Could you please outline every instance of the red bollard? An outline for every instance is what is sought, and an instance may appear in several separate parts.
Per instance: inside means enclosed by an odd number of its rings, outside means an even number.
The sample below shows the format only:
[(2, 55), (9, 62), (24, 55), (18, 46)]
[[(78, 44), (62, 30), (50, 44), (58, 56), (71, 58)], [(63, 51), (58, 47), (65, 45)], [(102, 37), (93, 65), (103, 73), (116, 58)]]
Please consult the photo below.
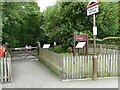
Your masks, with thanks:
[(2, 46), (0, 46), (0, 56), (3, 57), (4, 57), (6, 48)]

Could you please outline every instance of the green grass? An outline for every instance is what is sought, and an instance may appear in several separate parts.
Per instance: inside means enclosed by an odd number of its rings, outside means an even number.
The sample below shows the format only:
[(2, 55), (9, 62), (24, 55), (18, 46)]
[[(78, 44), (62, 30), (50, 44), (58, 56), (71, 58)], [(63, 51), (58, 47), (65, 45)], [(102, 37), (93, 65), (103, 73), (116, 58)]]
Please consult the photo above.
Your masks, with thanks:
[(32, 55), (38, 55), (38, 51), (32, 51)]

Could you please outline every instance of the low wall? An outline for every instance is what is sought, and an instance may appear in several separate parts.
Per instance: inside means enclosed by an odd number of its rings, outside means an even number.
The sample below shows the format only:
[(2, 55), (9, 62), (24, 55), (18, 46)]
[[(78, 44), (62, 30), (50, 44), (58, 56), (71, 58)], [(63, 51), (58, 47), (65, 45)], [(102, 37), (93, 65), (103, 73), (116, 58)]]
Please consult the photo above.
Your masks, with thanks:
[(57, 73), (58, 73), (60, 77), (62, 77), (63, 69), (63, 56), (48, 50), (44, 49), (40, 49), (39, 52), (39, 60), (43, 61), (45, 64), (46, 64), (53, 70)]

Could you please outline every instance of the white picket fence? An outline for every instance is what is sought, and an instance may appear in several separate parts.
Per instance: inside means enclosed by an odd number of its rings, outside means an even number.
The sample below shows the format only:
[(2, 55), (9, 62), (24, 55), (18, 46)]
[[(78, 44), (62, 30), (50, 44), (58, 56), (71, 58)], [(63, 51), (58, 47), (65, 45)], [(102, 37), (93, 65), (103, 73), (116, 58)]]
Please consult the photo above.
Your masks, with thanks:
[[(39, 59), (45, 63), (62, 77), (63, 80), (68, 79), (78, 79), (93, 78), (93, 56), (91, 55), (83, 55), (72, 57), (74, 56), (64, 56), (60, 55), (48, 50), (44, 49), (40, 49), (39, 55)], [(109, 77), (113, 77), (118, 76), (118, 72), (117, 74), (118, 68), (118, 59), (119, 55), (117, 51), (116, 53), (106, 54), (98, 54), (97, 57), (97, 76), (98, 78)]]
[[(64, 61), (63, 65), (64, 71), (63, 76), (64, 74), (64, 79), (78, 79), (89, 78), (93, 78), (93, 58), (92, 60), (93, 56), (92, 55), (88, 55), (86, 56), (78, 56), (72, 57), (74, 56), (68, 57), (64, 57)], [(97, 58), (97, 77), (113, 77), (118, 75), (117, 70), (118, 72), (118, 54), (111, 54), (109, 55), (98, 55)]]
[(6, 52), (6, 57), (0, 57), (0, 76), (1, 82), (8, 82), (12, 81), (12, 76), (11, 73), (12, 75), (11, 70), (11, 58), (9, 54), (7, 53)]

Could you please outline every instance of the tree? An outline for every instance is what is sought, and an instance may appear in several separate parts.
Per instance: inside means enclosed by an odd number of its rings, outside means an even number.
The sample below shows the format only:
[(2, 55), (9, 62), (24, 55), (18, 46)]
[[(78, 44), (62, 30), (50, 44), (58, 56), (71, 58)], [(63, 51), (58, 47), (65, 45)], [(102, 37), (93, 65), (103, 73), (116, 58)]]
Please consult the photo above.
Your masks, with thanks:
[[(48, 7), (47, 10), (44, 12), (45, 22), (43, 25), (43, 28), (46, 33), (46, 35), (50, 37), (50, 38), (53, 43), (53, 40), (57, 41), (58, 43), (64, 45), (62, 46), (66, 48), (71, 45), (69, 44), (72, 42), (73, 36), (73, 32), (78, 32), (85, 33), (89, 35), (89, 38), (93, 38), (92, 31), (93, 33), (92, 27), (93, 29), (93, 19), (91, 14), (91, 16), (87, 16), (86, 13), (86, 7), (87, 3), (85, 2), (60, 2), (55, 5), (56, 6)], [(107, 36), (115, 36), (117, 34), (118, 30), (118, 3), (114, 2), (115, 3), (105, 2), (101, 3), (100, 2), (99, 9), (100, 7), (100, 12), (96, 14), (96, 21), (98, 28), (98, 38), (103, 38)], [(115, 13), (110, 13), (113, 12)], [(107, 8), (109, 9), (106, 9)]]
[(118, 14), (119, 16), (118, 11), (118, 3), (116, 2), (111, 2), (107, 3), (109, 2), (103, 2), (105, 3), (100, 3), (100, 8), (99, 12), (96, 17), (97, 19), (96, 23), (97, 21), (98, 30), (98, 37), (101, 38), (109, 36), (115, 36), (117, 34), (118, 30)]
[[(53, 6), (49, 6), (42, 14), (39, 10), (37, 3), (21, 3), (13, 2), (15, 3), (6, 2), (8, 3), (3, 3), (3, 43), (8, 42), (10, 47), (14, 47), (25, 46), (25, 44), (35, 45), (36, 42), (39, 41), (43, 43), (52, 43), (55, 41), (59, 44), (66, 49), (67, 47), (71, 45), (71, 43), (73, 40), (73, 32), (77, 32), (84, 33), (88, 34), (90, 39), (93, 38), (93, 29), (92, 31), (93, 25), (93, 18), (91, 14), (91, 16), (87, 16), (86, 14), (87, 12), (86, 7), (87, 3), (85, 2), (59, 2), (55, 5)], [(100, 39), (104, 38), (108, 36), (114, 36), (118, 35), (119, 37), (120, 32), (118, 29), (118, 15), (119, 17), (118, 10), (119, 10), (118, 7), (119, 6), (117, 2), (103, 2), (99, 4), (99, 13), (96, 14), (96, 22), (98, 29), (98, 33), (97, 38)]]
[(0, 45), (2, 45), (2, 2), (0, 0)]
[[(24, 3), (20, 2), (22, 3), (14, 2), (6, 2), (4, 3), (3, 4), (3, 17), (4, 15), (3, 22), (4, 25), (3, 30), (3, 43), (7, 42), (8, 44), (9, 42), (9, 47), (14, 47), (25, 46), (26, 44), (35, 45), (36, 45), (37, 40), (42, 39), (42, 28), (41, 30), (42, 21), (42, 17), (43, 17), (41, 12), (39, 10), (39, 6), (38, 8), (37, 3), (30, 2), (28, 3)], [(41, 38), (39, 38), (40, 36), (41, 36)]]

